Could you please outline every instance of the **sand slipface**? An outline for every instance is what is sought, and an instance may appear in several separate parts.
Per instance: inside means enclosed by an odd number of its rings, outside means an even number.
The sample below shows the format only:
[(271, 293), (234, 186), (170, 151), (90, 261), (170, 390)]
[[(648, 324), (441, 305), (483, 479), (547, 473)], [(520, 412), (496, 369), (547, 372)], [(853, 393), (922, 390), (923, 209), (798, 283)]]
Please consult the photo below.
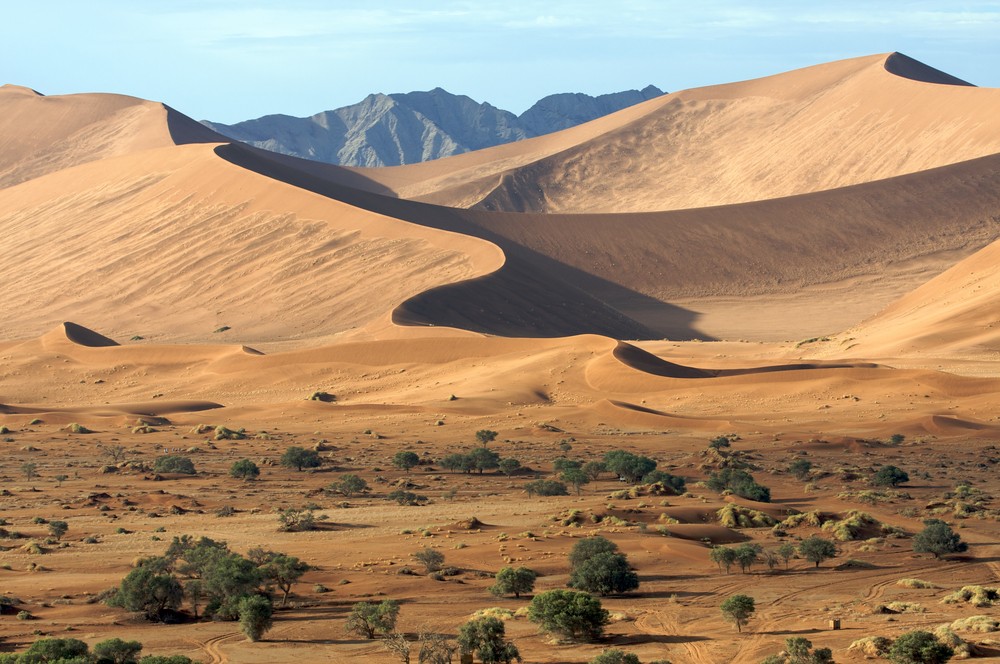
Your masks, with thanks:
[[(38, 621), (0, 620), (5, 649), (22, 651), (38, 636), (138, 639), (149, 654), (182, 653), (202, 661), (398, 661), (378, 642), (344, 632), (350, 606), (364, 600), (399, 599), (399, 632), (453, 634), (479, 608), (522, 609), (531, 596), (496, 598), (487, 591), (501, 566), (527, 566), (539, 573), (534, 593), (567, 587), (569, 550), (585, 535), (613, 539), (640, 577), (639, 592), (601, 598), (614, 617), (603, 642), (553, 644), (523, 617), (511, 617), (506, 628), (528, 662), (588, 661), (609, 645), (647, 660), (759, 662), (797, 633), (849, 662), (848, 646), (859, 633), (888, 637), (990, 610), (940, 602), (950, 591), (996, 578), (999, 546), (995, 440), (1000, 393), (994, 332), (998, 159), (994, 90), (977, 89), (896, 53), (834, 63), (758, 80), (677, 93), (553, 135), (412, 167), (369, 172), (316, 164), (227, 143), (164, 105), (111, 95), (44, 97), (26, 88), (0, 88), (0, 228), (5, 236), (0, 289), (7, 313), (0, 331), (0, 403), (4, 589)], [(172, 537), (187, 534), (224, 540), (241, 555), (260, 545), (312, 564), (262, 642), (247, 642), (233, 622), (194, 620), (189, 596), (182, 625), (157, 625), (96, 601), (143, 557), (161, 555)], [(687, 485), (628, 483), (606, 471), (562, 496), (539, 496), (534, 480), (560, 480), (555, 460), (596, 461), (617, 448), (648, 457)], [(771, 553), (811, 535), (838, 539), (839, 555), (817, 568), (799, 557), (727, 572), (709, 559), (712, 546), (754, 544)], [(912, 548), (928, 517), (948, 520), (971, 547), (942, 561)], [(444, 456), (471, 452), (481, 431), (498, 432), (487, 448), (521, 465), (468, 473), (447, 470)], [(770, 490), (770, 503), (716, 492), (709, 480), (725, 468), (742, 468)], [(758, 614), (740, 635), (721, 618), (720, 601), (737, 592), (754, 595)], [(279, 532), (277, 511), (312, 505), (320, 518), (311, 532)], [(323, 464), (311, 473), (278, 463), (290, 445), (316, 450)], [(447, 573), (432, 578), (412, 556), (428, 545), (446, 556)], [(195, 474), (155, 472), (155, 460), (166, 453), (191, 457)], [(899, 487), (873, 487), (872, 478), (883, 465), (900, 466), (911, 478)], [(348, 495), (330, 486), (350, 472), (366, 480), (370, 491)], [(229, 476), (232, 463), (251, 459), (262, 471), (255, 481)], [(531, 210), (520, 214), (484, 209), (489, 196)], [(421, 463), (405, 470), (392, 463), (397, 451), (415, 452)], [(66, 520), (70, 529), (57, 540), (41, 520)], [(761, 150), (765, 126), (783, 128), (765, 155)]]

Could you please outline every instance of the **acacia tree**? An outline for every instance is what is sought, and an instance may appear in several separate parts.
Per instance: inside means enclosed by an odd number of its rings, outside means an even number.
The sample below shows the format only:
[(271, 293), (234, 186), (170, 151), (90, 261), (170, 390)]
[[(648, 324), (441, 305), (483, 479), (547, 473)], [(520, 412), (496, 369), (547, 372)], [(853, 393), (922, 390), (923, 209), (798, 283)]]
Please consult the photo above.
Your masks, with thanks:
[(505, 627), (503, 621), (493, 617), (484, 617), (473, 619), (461, 626), (457, 639), (462, 652), (474, 654), (485, 664), (509, 664), (514, 661), (522, 662), (517, 646), (505, 639)]
[(961, 541), (961, 537), (951, 529), (949, 525), (940, 519), (929, 519), (925, 522), (925, 528), (913, 538), (913, 551), (919, 553), (932, 553), (937, 560), (944, 555), (963, 552), (968, 549), (968, 545)]
[(357, 475), (348, 473), (342, 476), (336, 481), (327, 486), (325, 490), (332, 493), (339, 493), (349, 498), (359, 494), (363, 493), (369, 489), (369, 485), (364, 479)]
[(736, 561), (736, 550), (732, 548), (724, 546), (714, 546), (709, 553), (710, 560), (718, 565), (721, 573), (723, 566), (728, 575), (732, 566)]
[(603, 609), (599, 600), (587, 593), (556, 589), (535, 595), (528, 607), (528, 619), (539, 625), (541, 630), (572, 640), (595, 640), (601, 637), (609, 618), (608, 610)]
[(812, 536), (803, 540), (799, 546), (799, 554), (806, 560), (813, 563), (817, 569), (820, 563), (837, 555), (836, 545), (832, 541), (816, 536)]
[(311, 569), (310, 565), (293, 556), (281, 553), (256, 548), (248, 551), (248, 558), (257, 565), (265, 584), (275, 586), (283, 592), (281, 606), (285, 606), (288, 597), (293, 587), (305, 573)]
[(445, 558), (443, 553), (429, 547), (425, 548), (413, 554), (414, 558), (423, 565), (428, 573), (436, 572), (441, 569)]
[(486, 429), (476, 431), (475, 435), (476, 439), (481, 445), (486, 445), (495, 440), (498, 435), (498, 432)]
[(409, 451), (400, 451), (395, 454), (392, 460), (393, 465), (402, 470), (409, 472), (411, 469), (419, 464), (419, 457), (415, 452)]
[(638, 588), (639, 582), (637, 574), (630, 569), (626, 556), (620, 553), (604, 552), (590, 557), (574, 567), (571, 573), (568, 585), (573, 588), (605, 596), (609, 594), (627, 592)]
[(377, 604), (369, 602), (360, 602), (354, 605), (344, 628), (350, 633), (354, 633), (369, 639), (374, 639), (377, 634), (388, 634), (392, 632), (398, 619), (399, 605), (395, 600), (388, 599)]
[(488, 589), (493, 595), (498, 596), (509, 594), (514, 594), (515, 598), (519, 598), (522, 593), (532, 593), (537, 576), (536, 572), (526, 567), (513, 568), (508, 566), (501, 569), (495, 576), (495, 584)]
[(254, 462), (248, 459), (234, 461), (230, 468), (229, 475), (234, 478), (248, 480), (257, 478), (260, 474), (260, 469)]
[(149, 620), (161, 620), (168, 609), (177, 609), (181, 604), (183, 597), (183, 589), (177, 578), (171, 574), (160, 571), (154, 559), (132, 570), (121, 582), (115, 594), (108, 600), (109, 604), (123, 608), (128, 611), (143, 612)]
[(753, 598), (746, 595), (738, 594), (728, 598), (721, 604), (720, 608), (725, 619), (736, 624), (739, 632), (742, 632), (742, 626), (746, 625), (753, 616), (755, 612), (755, 602)]
[(895, 487), (901, 484), (909, 481), (909, 477), (906, 472), (893, 465), (887, 465), (879, 468), (874, 475), (872, 479), (872, 483), (877, 486), (888, 486)]
[(314, 468), (321, 465), (321, 460), (318, 454), (315, 450), (307, 450), (301, 447), (295, 446), (289, 446), (280, 458), (280, 463), (283, 467), (294, 468), (298, 471), (302, 471), (305, 468)]
[(590, 558), (601, 553), (615, 553), (618, 549), (617, 545), (603, 536), (598, 535), (581, 539), (576, 542), (569, 553), (569, 562), (572, 570), (585, 562)]

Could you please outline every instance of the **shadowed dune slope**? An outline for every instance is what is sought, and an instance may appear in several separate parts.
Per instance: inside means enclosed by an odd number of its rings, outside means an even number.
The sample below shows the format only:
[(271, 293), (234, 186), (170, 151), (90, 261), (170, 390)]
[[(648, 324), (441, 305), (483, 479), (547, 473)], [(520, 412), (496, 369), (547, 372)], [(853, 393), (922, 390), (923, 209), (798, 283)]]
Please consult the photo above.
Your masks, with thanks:
[(916, 172), (1000, 152), (1000, 90), (977, 88), (896, 52), (829, 63), (755, 80), (675, 92), (563, 133), (427, 164), (365, 173), (403, 196), (448, 205), (510, 211), (563, 212), (632, 212), (700, 207), (768, 199), (841, 187)]
[[(729, 206), (642, 214), (545, 215), (500, 213), (440, 207), (377, 195), (332, 183), (308, 162), (279, 159), (240, 145), (219, 147), (219, 154), (241, 166), (374, 212), (484, 239), (503, 249), (507, 263), (496, 273), (417, 294), (394, 312), (399, 323), (446, 325), (492, 333), (538, 335), (596, 333), (623, 338), (709, 338), (730, 335), (730, 329), (700, 327), (698, 313), (675, 302), (715, 296), (770, 298), (776, 294), (794, 295), (800, 299), (768, 324), (773, 338), (784, 339), (804, 332), (823, 333), (848, 327), (994, 240), (1000, 233), (1000, 157), (987, 157), (916, 174), (801, 196)], [(877, 279), (881, 290), (867, 298), (864, 311), (838, 301), (838, 297), (854, 297), (811, 287), (862, 278)], [(795, 315), (795, 305), (813, 304), (824, 312), (805, 321)]]

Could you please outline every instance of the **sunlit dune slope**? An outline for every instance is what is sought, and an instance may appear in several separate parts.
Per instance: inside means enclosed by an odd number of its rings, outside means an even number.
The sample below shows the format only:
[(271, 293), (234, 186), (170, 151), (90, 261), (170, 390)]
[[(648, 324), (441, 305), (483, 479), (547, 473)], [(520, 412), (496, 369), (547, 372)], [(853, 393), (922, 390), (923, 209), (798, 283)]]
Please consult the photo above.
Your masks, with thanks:
[(0, 188), (79, 164), (147, 149), (177, 144), (215, 142), (226, 139), (163, 104), (121, 95), (105, 94), (83, 94), (47, 97), (25, 87), (5, 85), (0, 88)]
[(496, 210), (582, 213), (666, 210), (745, 202), (823, 190), (910, 173), (1000, 152), (1000, 90), (976, 88), (898, 53), (828, 63), (760, 79), (676, 92), (558, 134), (426, 164), (364, 172), (395, 190), (401, 196), (461, 207), (477, 206)]
[(851, 353), (874, 354), (884, 357), (922, 355), (994, 360), (1000, 359), (1000, 242), (994, 242), (892, 304), (873, 318), (841, 335), (853, 345)]
[(239, 168), (216, 156), (212, 145), (185, 145), (146, 150), (61, 170), (0, 191), (0, 220), (7, 258), (0, 263), (0, 295), (11, 314), (4, 318), (4, 338), (31, 337), (63, 320), (81, 320), (115, 336), (226, 341), (226, 334), (212, 332), (226, 325), (244, 342), (321, 336), (352, 329), (386, 316), (400, 302), (431, 287), (493, 271), (503, 263), (503, 256), (493, 245), (471, 238), (383, 217)]

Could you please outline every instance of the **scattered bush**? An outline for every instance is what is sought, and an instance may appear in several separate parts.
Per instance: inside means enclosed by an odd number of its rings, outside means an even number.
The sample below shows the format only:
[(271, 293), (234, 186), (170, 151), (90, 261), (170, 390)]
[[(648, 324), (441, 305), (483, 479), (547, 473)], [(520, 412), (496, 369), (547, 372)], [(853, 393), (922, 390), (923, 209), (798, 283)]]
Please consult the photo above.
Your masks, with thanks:
[(224, 426), (219, 426), (215, 428), (214, 440), (238, 440), (247, 439), (244, 430), (232, 430)]
[(864, 531), (870, 527), (880, 525), (879, 522), (867, 513), (856, 510), (850, 510), (842, 520), (831, 520), (824, 523), (822, 529), (830, 532), (837, 541), (852, 541), (861, 538)]
[(1000, 589), (974, 585), (970, 585), (953, 592), (945, 597), (942, 601), (944, 603), (968, 603), (976, 607), (990, 607), (1000, 602)]
[(187, 474), (191, 475), (195, 474), (195, 467), (190, 458), (178, 455), (164, 455), (155, 459), (153, 468), (156, 473), (166, 473)]
[(763, 512), (740, 506), (733, 503), (728, 503), (716, 513), (721, 525), (730, 528), (743, 528), (766, 527), (774, 526), (777, 522), (773, 517)]
[(799, 458), (788, 465), (788, 472), (801, 481), (804, 481), (808, 479), (813, 466), (812, 462), (806, 459)]
[(428, 573), (439, 571), (442, 567), (445, 559), (444, 554), (439, 551), (426, 546), (425, 548), (413, 554), (414, 558), (423, 565)]
[(883, 658), (887, 656), (892, 643), (890, 639), (880, 636), (871, 636), (860, 639), (854, 641), (849, 645), (848, 650), (856, 650), (861, 652), (865, 657), (872, 658)]
[(939, 642), (932, 633), (921, 630), (915, 630), (902, 635), (893, 642), (888, 651), (888, 659), (895, 664), (943, 664), (954, 655), (954, 650), (950, 647)]
[(766, 487), (757, 483), (749, 473), (742, 469), (730, 468), (723, 468), (722, 470), (712, 473), (706, 482), (706, 486), (711, 490), (720, 492), (729, 491), (741, 497), (759, 502), (770, 502), (770, 490)]
[(544, 496), (564, 496), (569, 495), (568, 489), (564, 483), (558, 481), (545, 479), (539, 479), (525, 484), (524, 487), (530, 498), (535, 495)]
[(346, 497), (350, 498), (365, 492), (369, 490), (369, 485), (364, 479), (355, 474), (346, 474), (341, 476), (338, 480), (330, 484), (326, 487), (326, 491), (333, 493), (339, 493)]
[(938, 587), (935, 584), (915, 578), (906, 578), (897, 580), (896, 585), (902, 587), (914, 589), (930, 589)]
[(876, 486), (884, 486), (895, 487), (910, 480), (908, 474), (897, 467), (892, 465), (887, 465), (879, 468), (872, 478), (872, 483)]
[(948, 554), (964, 552), (968, 549), (967, 544), (961, 541), (961, 537), (956, 533), (943, 521), (936, 519), (925, 520), (925, 528), (913, 538), (913, 551), (919, 553), (932, 553), (936, 559)]
[(1000, 631), (1000, 619), (992, 616), (982, 615), (977, 615), (959, 619), (951, 623), (950, 628), (956, 631), (968, 631), (982, 633), (987, 633)]
[(311, 394), (308, 398), (308, 400), (315, 401), (326, 402), (327, 403), (336, 401), (336, 397), (332, 394), (324, 391), (316, 391)]

